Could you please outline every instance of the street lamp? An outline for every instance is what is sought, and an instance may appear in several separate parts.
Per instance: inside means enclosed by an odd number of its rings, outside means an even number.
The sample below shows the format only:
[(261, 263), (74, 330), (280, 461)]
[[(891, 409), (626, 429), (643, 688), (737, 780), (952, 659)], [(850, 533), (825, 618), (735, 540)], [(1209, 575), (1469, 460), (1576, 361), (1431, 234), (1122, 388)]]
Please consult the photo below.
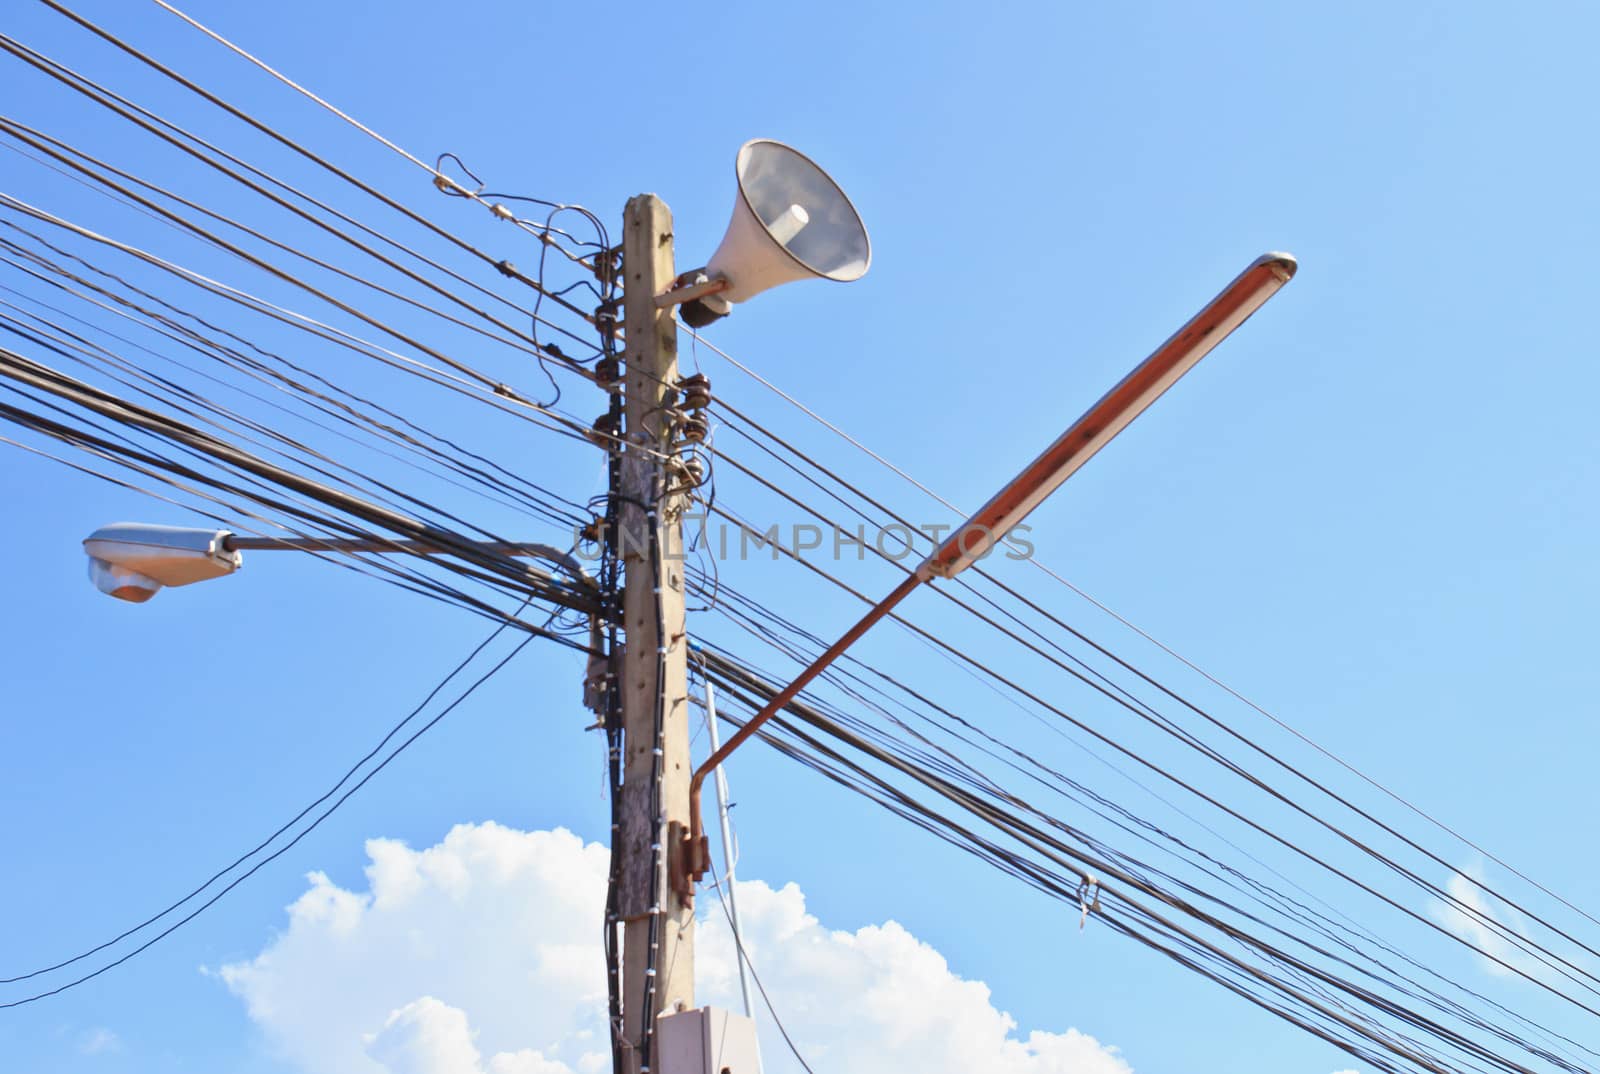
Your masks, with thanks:
[[(163, 588), (180, 586), (233, 574), (241, 567), (243, 550), (282, 550), (349, 553), (359, 552), (428, 555), (452, 554), (452, 550), (418, 540), (371, 538), (246, 538), (227, 531), (135, 523), (117, 523), (98, 529), (82, 542), (89, 559), (89, 576), (99, 590), (125, 602), (144, 603)], [(535, 557), (559, 564), (588, 590), (596, 585), (573, 554), (539, 543), (474, 542), (472, 546), (484, 552), (516, 557)]]
[(118, 523), (98, 529), (82, 542), (89, 559), (89, 576), (99, 590), (118, 599), (134, 603), (144, 603), (164, 587), (186, 585), (231, 574), (242, 565), (242, 554), (228, 545), (231, 534), (225, 531), (132, 523)]
[(1217, 296), (1094, 405), (899, 584), (697, 768), (690, 783), (690, 827), (679, 848), (681, 866), (674, 880), (689, 892), (710, 866), (701, 810), (701, 788), (706, 777), (853, 644), (919, 586), (934, 577), (951, 579), (988, 553), (994, 545), (1175, 382), (1288, 282), (1298, 266), (1293, 256), (1271, 252), (1256, 259)]

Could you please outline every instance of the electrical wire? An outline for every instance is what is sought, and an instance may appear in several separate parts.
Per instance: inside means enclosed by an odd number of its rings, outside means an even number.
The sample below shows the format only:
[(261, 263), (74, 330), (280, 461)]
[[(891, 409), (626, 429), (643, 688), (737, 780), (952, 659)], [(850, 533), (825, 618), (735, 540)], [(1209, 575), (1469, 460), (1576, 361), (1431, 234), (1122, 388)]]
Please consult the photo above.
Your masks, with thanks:
[[(423, 724), (282, 847), (263, 858), (186, 915), (130, 951), (100, 967), (63, 984), (19, 999), (0, 1003), (0, 1009), (12, 1009), (30, 1004), (82, 985), (122, 965), (181, 928), (272, 861), (287, 853), (389, 764), (515, 658), (537, 637), (531, 633), (437, 714)], [(45, 968), (0, 981), (4, 983), (17, 982), (69, 966), (95, 954), (148, 927), (187, 904), (223, 876), (253, 856), (338, 790), (351, 777), (348, 772), (336, 785), (262, 843), (213, 876), (188, 895), (120, 935), (78, 955)], [(439, 684), (416, 709), (397, 725), (351, 772), (377, 753), (505, 628), (503, 623)]]
[[(1543, 885), (1375, 779), (1196, 664), (1030, 555), (1027, 562), (1108, 616), (1212, 684), (1404, 808), (1594, 924), (1600, 925), (1600, 919)], [(696, 346), (703, 344), (738, 370), (901, 479), (959, 517), (967, 517), (954, 504), (768, 379), (680, 321)], [(1467, 877), (1476, 886), (1479, 882), (1476, 877)]]
[(742, 940), (737, 926), (734, 921), (721, 885), (718, 879), (714, 861), (709, 866), (712, 878), (711, 885), (715, 891), (724, 914), (728, 921), (738, 957), (748, 970), (776, 1027), (793, 1057), (808, 1074), (816, 1074), (802, 1055), (779, 1015)]

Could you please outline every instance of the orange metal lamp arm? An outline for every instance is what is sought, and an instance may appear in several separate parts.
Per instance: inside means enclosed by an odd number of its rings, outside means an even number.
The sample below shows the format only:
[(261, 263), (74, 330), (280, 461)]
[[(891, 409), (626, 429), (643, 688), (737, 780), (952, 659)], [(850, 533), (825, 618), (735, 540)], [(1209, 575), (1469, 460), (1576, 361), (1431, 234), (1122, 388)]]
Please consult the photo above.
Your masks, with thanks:
[(1298, 264), (1290, 254), (1274, 253), (1260, 256), (1208, 304), (1104, 396), (1001, 491), (944, 542), (923, 566), (939, 577), (950, 578), (986, 554), (1006, 534), (1201, 359), (1292, 278)]
[(721, 746), (694, 772), (690, 786), (690, 830), (684, 840), (682, 879), (698, 880), (710, 865), (701, 809), (701, 789), (706, 777), (870, 629), (922, 583), (932, 577), (951, 578), (982, 557), (1019, 522), (1295, 275), (1297, 263), (1289, 254), (1273, 253), (1258, 258), (1195, 316), (1114, 387), (895, 588)]

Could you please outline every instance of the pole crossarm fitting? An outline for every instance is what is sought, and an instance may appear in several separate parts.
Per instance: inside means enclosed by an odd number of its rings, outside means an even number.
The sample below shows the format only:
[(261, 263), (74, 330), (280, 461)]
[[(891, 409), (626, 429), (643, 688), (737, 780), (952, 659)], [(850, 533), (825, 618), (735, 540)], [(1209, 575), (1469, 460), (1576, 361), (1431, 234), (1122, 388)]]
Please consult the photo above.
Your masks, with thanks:
[(701, 790), (706, 777), (822, 673), (853, 644), (927, 580), (953, 577), (984, 556), (1036, 507), (1293, 277), (1298, 263), (1289, 254), (1273, 253), (1258, 257), (1221, 292), (1078, 419), (1038, 457), (837, 640), (697, 768), (690, 782), (690, 828), (675, 851), (682, 861), (674, 872), (688, 888), (706, 874), (710, 861), (701, 808)]

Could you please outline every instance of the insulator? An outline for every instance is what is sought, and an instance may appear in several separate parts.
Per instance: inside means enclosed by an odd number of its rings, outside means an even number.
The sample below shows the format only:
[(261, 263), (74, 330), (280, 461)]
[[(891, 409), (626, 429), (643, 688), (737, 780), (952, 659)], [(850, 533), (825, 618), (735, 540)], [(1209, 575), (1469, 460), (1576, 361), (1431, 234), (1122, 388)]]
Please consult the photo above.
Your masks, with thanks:
[(697, 373), (679, 380), (678, 386), (682, 394), (683, 407), (690, 410), (703, 409), (711, 403), (711, 386), (709, 378), (703, 374)]
[(679, 435), (684, 442), (695, 443), (703, 442), (708, 433), (708, 426), (705, 420), (697, 416), (689, 416), (682, 421), (679, 427)]
[(596, 418), (586, 435), (594, 443), (607, 450), (612, 450), (617, 446), (616, 441), (619, 430), (618, 420), (609, 411)]
[(604, 282), (614, 279), (619, 272), (621, 265), (621, 248), (612, 248), (598, 252), (594, 257), (592, 269), (597, 278)]
[(692, 455), (687, 457), (673, 458), (668, 464), (673, 472), (673, 479), (669, 493), (675, 495), (689, 493), (703, 484), (706, 476), (705, 466), (702, 460)]
[(597, 385), (604, 387), (608, 387), (618, 384), (621, 378), (620, 361), (614, 356), (605, 356), (597, 361), (594, 368)]

